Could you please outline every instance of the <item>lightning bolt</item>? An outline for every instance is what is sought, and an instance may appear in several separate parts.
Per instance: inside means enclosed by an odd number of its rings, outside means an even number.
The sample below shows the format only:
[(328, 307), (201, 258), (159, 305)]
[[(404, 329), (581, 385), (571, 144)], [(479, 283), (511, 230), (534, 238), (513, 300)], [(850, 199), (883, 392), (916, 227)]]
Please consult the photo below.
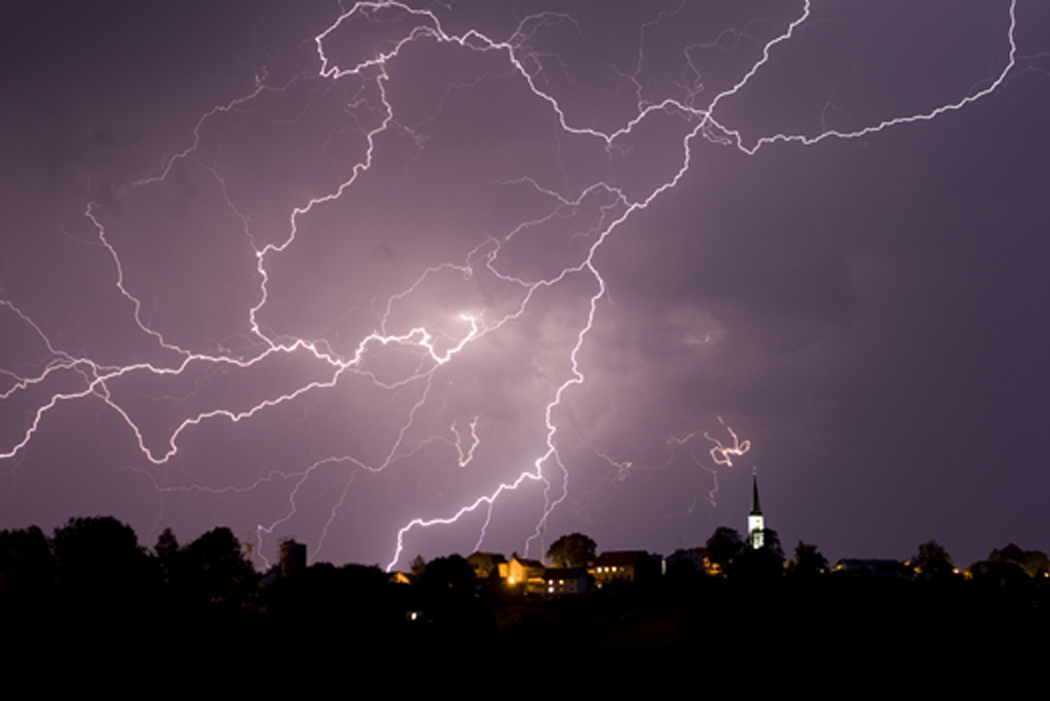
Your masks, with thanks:
[(460, 433), (457, 431), (455, 423), (449, 428), (455, 436), (455, 445), (459, 458), (459, 467), (466, 467), (473, 460), (474, 452), (480, 443), (480, 439), (477, 434), (477, 426), (479, 417), (475, 417), (469, 425), (471, 440), (470, 448), (464, 449), (462, 445)]
[(746, 440), (741, 442), (737, 434), (732, 428), (725, 424), (724, 420), (719, 415), (718, 421), (726, 430), (732, 439), (732, 444), (727, 446), (717, 439), (712, 437), (706, 431), (703, 436), (709, 441), (714, 444), (709, 453), (716, 465), (733, 466), (732, 460), (733, 456), (741, 456), (747, 453), (750, 448), (750, 441)]
[[(634, 88), (634, 115), (605, 130), (575, 118), (554, 89), (550, 61), (533, 43), (544, 29), (577, 24), (565, 13), (544, 12), (527, 16), (502, 40), (473, 27), (457, 33), (446, 30), (436, 11), (394, 1), (353, 3), (313, 38), (317, 72), (272, 85), (267, 71), (260, 70), (249, 91), (204, 113), (192, 128), (189, 145), (166, 159), (155, 175), (132, 182), (124, 192), (149, 192), (169, 185), (184, 168), (208, 175), (232, 218), (238, 222), (256, 286), (244, 314), (244, 330), (201, 350), (172, 337), (151, 321), (149, 307), (128, 281), (118, 242), (106, 228), (107, 207), (92, 201), (84, 211), (113, 267), (114, 285), (137, 328), (154, 343), (159, 360), (110, 365), (64, 349), (11, 300), (0, 300), (0, 309), (40, 347), (43, 359), (34, 371), (0, 368), (0, 401), (36, 401), (24, 428), (0, 444), (0, 461), (16, 458), (44, 428), (44, 418), (61, 404), (97, 400), (120, 419), (145, 459), (153, 467), (168, 466), (191, 434), (209, 424), (228, 425), (257, 420), (281, 406), (304, 404), (358, 382), (406, 402), (383, 453), (372, 461), (348, 455), (325, 455), (301, 470), (275, 470), (240, 487), (170, 486), (150, 476), (159, 491), (199, 491), (228, 496), (253, 492), (279, 482), (290, 484), (285, 513), (257, 528), (260, 558), (263, 539), (297, 515), (305, 484), (325, 468), (341, 467), (348, 475), (321, 530), (319, 548), (346, 502), (357, 476), (379, 475), (426, 444), (413, 438), (442, 371), (482, 341), (522, 321), (541, 296), (563, 288), (582, 289), (584, 302), (573, 326), (564, 374), (552, 382), (540, 419), (544, 448), (515, 475), (444, 516), (414, 518), (398, 529), (388, 569), (398, 566), (411, 531), (455, 524), (470, 512), (485, 511), (475, 548), (482, 546), (498, 499), (530, 483), (542, 486), (542, 505), (524, 545), (525, 554), (568, 493), (570, 472), (559, 451), (559, 417), (567, 393), (587, 380), (580, 358), (608, 289), (595, 256), (622, 224), (677, 186), (693, 165), (697, 139), (735, 149), (748, 156), (775, 145), (811, 146), (830, 139), (854, 140), (898, 126), (927, 122), (986, 97), (1000, 87), (1016, 67), (1016, 0), (1009, 2), (1006, 63), (982, 88), (921, 113), (888, 117), (849, 132), (826, 128), (812, 135), (785, 133), (749, 136), (720, 115), (812, 17), (812, 2), (804, 1), (797, 15), (761, 44), (760, 54), (729, 86), (708, 96), (689, 50), (684, 51), (688, 76), (678, 81), (681, 97), (647, 98), (643, 74), (648, 32), (682, 11), (664, 12), (640, 27), (635, 71), (619, 74)], [(527, 175), (498, 184), (527, 190), (547, 205), (544, 213), (499, 236), (488, 234), (459, 260), (426, 267), (409, 285), (371, 310), (373, 329), (348, 345), (333, 338), (289, 336), (270, 329), (265, 322), (280, 261), (308, 232), (304, 224), (313, 214), (348, 197), (377, 161), (381, 138), (395, 131), (410, 134), (421, 149), (426, 136), (399, 120), (389, 89), (405, 54), (423, 44), (451, 47), (494, 66), (520, 84), (551, 117), (557, 138), (596, 143), (611, 160), (643, 147), (646, 131), (674, 122), (676, 149), (661, 179), (642, 187), (601, 180), (576, 188), (556, 188)], [(265, 112), (264, 100), (318, 83), (348, 91), (343, 104), (348, 132), (360, 136), (360, 153), (341, 169), (335, 185), (291, 208), (280, 236), (260, 232), (234, 192), (214, 142), (215, 123)], [(124, 397), (129, 382), (200, 378), (207, 373), (260, 374), (292, 366), (304, 368), (309, 377), (288, 390), (273, 381), (264, 397), (192, 410), (160, 438), (147, 432)], [(445, 310), (421, 323), (407, 324), (408, 310), (434, 284), (450, 275), (500, 290), (501, 302), (491, 308)], [(572, 228), (569, 240), (580, 247), (573, 262), (548, 268), (521, 266), (505, 251), (520, 239), (559, 226)], [(730, 466), (751, 447), (718, 417), (733, 441), (727, 445), (705, 433), (715, 465)], [(453, 420), (455, 462), (466, 468), (481, 445), (477, 414), (469, 423), (469, 448)], [(345, 60), (347, 41), (340, 37), (371, 30), (380, 38), (369, 55)], [(707, 46), (722, 48), (724, 39), (758, 41), (745, 30), (728, 30)], [(606, 459), (623, 473), (631, 465)], [(497, 75), (487, 71), (471, 87)]]

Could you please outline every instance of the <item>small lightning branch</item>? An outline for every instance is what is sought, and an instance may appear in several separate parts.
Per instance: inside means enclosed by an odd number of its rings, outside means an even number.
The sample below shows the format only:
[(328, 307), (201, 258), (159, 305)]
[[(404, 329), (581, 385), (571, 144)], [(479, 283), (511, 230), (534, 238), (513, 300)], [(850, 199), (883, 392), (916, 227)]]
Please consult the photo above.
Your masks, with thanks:
[(716, 465), (733, 466), (733, 456), (741, 456), (747, 453), (750, 448), (750, 441), (746, 440), (741, 442), (735, 431), (725, 423), (723, 419), (719, 415), (718, 421), (726, 430), (732, 439), (732, 444), (727, 446), (717, 439), (705, 432), (704, 437), (709, 441), (714, 444), (709, 453)]

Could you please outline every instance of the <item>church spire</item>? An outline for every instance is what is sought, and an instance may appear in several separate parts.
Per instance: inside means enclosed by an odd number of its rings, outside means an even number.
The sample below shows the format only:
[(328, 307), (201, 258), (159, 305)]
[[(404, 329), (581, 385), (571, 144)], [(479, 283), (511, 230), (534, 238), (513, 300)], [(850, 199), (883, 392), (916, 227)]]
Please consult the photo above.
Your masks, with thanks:
[(757, 470), (756, 468), (753, 480), (753, 490), (750, 513), (748, 517), (748, 538), (753, 549), (759, 549), (764, 545), (764, 518), (760, 507), (757, 483)]
[(753, 491), (750, 514), (752, 516), (762, 516), (759, 500), (759, 496), (757, 484), (757, 470), (756, 470), (753, 483)]

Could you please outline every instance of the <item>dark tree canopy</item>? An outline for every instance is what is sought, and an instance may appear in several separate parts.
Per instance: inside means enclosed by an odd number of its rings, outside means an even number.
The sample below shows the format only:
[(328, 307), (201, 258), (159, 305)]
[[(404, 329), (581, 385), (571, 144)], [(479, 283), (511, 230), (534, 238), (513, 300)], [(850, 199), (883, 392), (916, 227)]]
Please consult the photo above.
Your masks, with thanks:
[(159, 576), (145, 552), (139, 545), (136, 534), (131, 527), (111, 517), (70, 518), (67, 524), (54, 530), (53, 547), (60, 585), (68, 594), (80, 597), (94, 597), (107, 601), (128, 603), (132, 600), (146, 595), (154, 584), (159, 585)]
[(421, 555), (417, 554), (410, 564), (410, 579), (415, 583), (420, 582), (427, 566), (426, 562)]
[(734, 529), (722, 526), (717, 528), (707, 541), (706, 546), (710, 561), (719, 566), (724, 573), (732, 561), (744, 551), (744, 542), (739, 533)]
[(920, 574), (926, 577), (938, 578), (950, 575), (955, 571), (952, 559), (945, 549), (933, 539), (921, 544), (918, 549), (918, 553), (912, 559), (912, 564)]
[(828, 569), (828, 564), (826, 559), (818, 550), (816, 545), (806, 544), (800, 540), (795, 550), (793, 559), (789, 562), (789, 572), (792, 576), (805, 577), (815, 577), (826, 573)]
[(472, 593), (476, 591), (477, 585), (476, 577), (473, 569), (462, 556), (456, 554), (445, 557), (438, 557), (426, 564), (420, 583), (425, 591), (434, 591), (443, 592), (449, 590)]
[(171, 585), (178, 569), (180, 557), (180, 546), (171, 528), (166, 528), (160, 535), (154, 547), (154, 554), (157, 559), (165, 585)]
[(445, 557), (439, 557), (428, 562), (419, 582), (418, 587), (424, 608), (431, 615), (446, 619), (473, 608), (479, 600), (479, 584), (472, 567), (462, 556), (455, 554)]
[(183, 562), (185, 581), (193, 596), (201, 600), (217, 602), (234, 600), (252, 580), (253, 569), (243, 555), (239, 542), (228, 527), (218, 527), (202, 535), (185, 549)]
[(50, 545), (43, 533), (36, 525), (25, 529), (0, 531), (0, 601), (41, 597), (48, 591), (53, 577), (54, 565)]
[(160, 535), (154, 547), (154, 552), (157, 557), (164, 558), (179, 550), (179, 544), (176, 537), (170, 527), (164, 530)]
[(546, 554), (549, 559), (553, 562), (555, 567), (562, 568), (584, 568), (592, 564), (596, 557), (596, 542), (587, 536), (579, 533), (573, 533), (559, 538), (551, 545)]
[(406, 587), (389, 583), (389, 575), (376, 566), (349, 564), (338, 568), (328, 562), (318, 562), (290, 577), (279, 580), (265, 591), (266, 608), (283, 621), (291, 621), (316, 631), (319, 636), (327, 638), (331, 633), (331, 626), (344, 626), (363, 638), (366, 630), (376, 635), (381, 623), (401, 620), (403, 612), (397, 611), (396, 593)]
[(1014, 543), (1010, 543), (1005, 548), (993, 550), (987, 559), (990, 563), (1013, 563), (1024, 569), (1030, 577), (1035, 577), (1047, 572), (1049, 563), (1046, 553), (1038, 550), (1024, 551)]

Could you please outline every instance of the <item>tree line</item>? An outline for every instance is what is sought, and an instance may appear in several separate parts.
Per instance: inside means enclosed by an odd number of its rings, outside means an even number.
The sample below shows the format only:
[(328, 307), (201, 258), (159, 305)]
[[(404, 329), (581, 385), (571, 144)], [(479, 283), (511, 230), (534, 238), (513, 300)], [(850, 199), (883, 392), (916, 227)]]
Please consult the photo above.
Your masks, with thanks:
[(187, 545), (181, 546), (169, 528), (161, 534), (152, 553), (141, 546), (133, 529), (113, 517), (78, 517), (55, 529), (52, 538), (46, 537), (39, 527), (0, 531), (0, 602), (18, 601), (23, 606), (46, 601), (77, 607), (86, 603), (111, 610), (135, 608), (147, 601), (165, 601), (189, 606), (242, 603), (255, 582), (255, 571), (242, 554), (240, 543), (228, 527), (216, 527)]

